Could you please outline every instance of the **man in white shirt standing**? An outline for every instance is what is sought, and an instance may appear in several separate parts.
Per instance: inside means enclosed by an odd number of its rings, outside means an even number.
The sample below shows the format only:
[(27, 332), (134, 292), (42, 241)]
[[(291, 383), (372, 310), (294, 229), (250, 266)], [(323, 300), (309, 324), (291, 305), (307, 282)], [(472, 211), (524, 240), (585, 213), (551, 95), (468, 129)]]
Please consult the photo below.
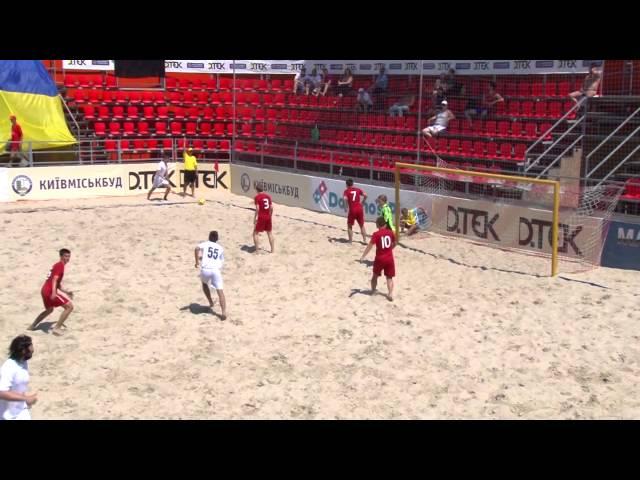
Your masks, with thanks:
[(153, 191), (157, 188), (166, 188), (165, 194), (163, 199), (167, 201), (168, 194), (173, 192), (171, 190), (170, 184), (167, 178), (168, 170), (168, 165), (167, 161), (170, 157), (169, 153), (164, 153), (160, 161), (157, 165), (157, 170), (154, 175), (153, 179), (153, 183), (152, 187), (148, 193), (147, 198), (149, 201)]
[(217, 243), (218, 239), (218, 231), (211, 231), (209, 235), (209, 240), (201, 243), (195, 248), (195, 269), (200, 268), (200, 279), (202, 283), (202, 289), (209, 302), (209, 306), (212, 308), (214, 304), (210, 292), (209, 283), (217, 292), (221, 307), (221, 319), (226, 320), (226, 302), (223, 290), (223, 281), (221, 272), (224, 262), (224, 248)]
[(13, 339), (9, 348), (10, 357), (2, 366), (0, 370), (0, 419), (5, 420), (31, 420), (29, 408), (37, 402), (37, 394), (27, 394), (29, 380), (29, 376), (27, 360), (31, 358), (34, 350), (31, 337), (25, 335), (21, 335)]

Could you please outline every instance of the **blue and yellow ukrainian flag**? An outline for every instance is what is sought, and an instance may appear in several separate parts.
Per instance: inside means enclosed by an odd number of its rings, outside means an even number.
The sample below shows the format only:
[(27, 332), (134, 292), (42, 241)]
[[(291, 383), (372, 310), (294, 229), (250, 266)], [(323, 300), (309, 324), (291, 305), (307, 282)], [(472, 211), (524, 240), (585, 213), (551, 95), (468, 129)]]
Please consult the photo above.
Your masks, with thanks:
[(22, 151), (28, 150), (28, 141), (39, 142), (33, 144), (33, 149), (54, 148), (76, 143), (75, 139), (69, 130), (64, 116), (62, 102), (55, 85), (41, 61), (37, 60), (0, 60), (0, 152), (5, 150), (7, 140), (11, 139), (11, 128), (10, 115), (15, 115), (23, 133), (23, 140)]

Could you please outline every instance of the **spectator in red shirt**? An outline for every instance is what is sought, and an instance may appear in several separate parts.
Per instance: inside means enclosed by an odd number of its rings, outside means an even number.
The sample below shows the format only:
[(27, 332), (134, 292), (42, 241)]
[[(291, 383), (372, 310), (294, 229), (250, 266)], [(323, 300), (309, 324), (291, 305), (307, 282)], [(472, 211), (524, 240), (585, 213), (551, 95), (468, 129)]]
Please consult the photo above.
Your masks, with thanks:
[(373, 267), (373, 274), (371, 280), (371, 284), (372, 294), (376, 293), (377, 283), (377, 278), (384, 272), (387, 282), (388, 292), (387, 299), (393, 302), (393, 290), (394, 286), (393, 279), (395, 275), (395, 266), (393, 253), (393, 249), (396, 245), (396, 239), (393, 231), (389, 229), (385, 220), (382, 216), (377, 218), (376, 223), (378, 230), (371, 235), (370, 242), (367, 246), (360, 259), (361, 263), (375, 244), (376, 248), (376, 254)]
[(259, 193), (255, 196), (254, 201), (256, 207), (254, 219), (254, 229), (253, 236), (256, 255), (258, 252), (258, 236), (260, 232), (266, 231), (271, 248), (271, 253), (274, 253), (274, 239), (272, 233), (272, 224), (273, 204), (270, 196), (263, 192), (263, 187), (260, 183), (255, 186), (255, 190)]
[(354, 183), (352, 179), (347, 179), (346, 182), (347, 188), (343, 193), (343, 198), (345, 198), (348, 205), (348, 216), (347, 221), (349, 242), (351, 243), (353, 239), (353, 224), (357, 221), (364, 241), (366, 245), (366, 233), (364, 225), (364, 217), (363, 202), (366, 200), (367, 196), (365, 192), (359, 188), (353, 186)]
[(12, 115), (9, 117), (12, 125), (11, 130), (11, 138), (8, 143), (10, 154), (10, 166), (12, 166), (14, 158), (26, 161), (25, 157), (21, 151), (21, 145), (23, 137), (23, 133), (21, 127), (17, 122), (16, 116)]
[(54, 335), (62, 335), (62, 328), (65, 321), (72, 311), (74, 307), (72, 302), (73, 292), (63, 289), (62, 284), (62, 280), (64, 276), (65, 265), (70, 261), (71, 252), (64, 248), (59, 251), (60, 258), (60, 262), (53, 265), (41, 290), (41, 294), (45, 309), (34, 321), (29, 328), (29, 330), (35, 330), (39, 323), (52, 313), (55, 307), (61, 306), (64, 310), (59, 320), (52, 331)]

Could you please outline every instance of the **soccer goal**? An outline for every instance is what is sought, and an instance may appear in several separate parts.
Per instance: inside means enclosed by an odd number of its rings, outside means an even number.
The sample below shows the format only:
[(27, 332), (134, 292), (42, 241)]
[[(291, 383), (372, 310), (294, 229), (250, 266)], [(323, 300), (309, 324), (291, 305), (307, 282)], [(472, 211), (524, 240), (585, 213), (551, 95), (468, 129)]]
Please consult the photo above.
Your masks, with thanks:
[[(483, 246), (497, 247), (502, 252), (486, 255), (472, 247), (453, 248), (451, 242), (441, 247), (449, 253), (457, 250), (465, 263), (484, 268), (494, 268), (543, 275), (583, 271), (599, 265), (610, 218), (621, 192), (618, 186), (602, 185), (595, 187), (582, 187), (578, 181), (570, 183), (505, 174), (492, 171), (467, 170), (452, 168), (441, 160), (433, 165), (395, 163), (396, 235), (402, 222), (401, 211), (405, 208), (418, 218), (420, 234), (461, 239)], [(528, 254), (530, 259), (522, 262), (512, 252)], [(407, 195), (406, 190), (414, 193)]]

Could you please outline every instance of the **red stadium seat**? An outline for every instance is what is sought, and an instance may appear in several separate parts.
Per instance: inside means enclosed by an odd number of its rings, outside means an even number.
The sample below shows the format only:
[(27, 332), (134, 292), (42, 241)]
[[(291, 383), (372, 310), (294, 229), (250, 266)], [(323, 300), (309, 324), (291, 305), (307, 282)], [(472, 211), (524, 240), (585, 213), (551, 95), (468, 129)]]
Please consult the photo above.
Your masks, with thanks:
[(142, 103), (145, 105), (152, 105), (154, 102), (154, 94), (153, 92), (145, 91), (146, 92), (142, 92)]
[(101, 103), (103, 99), (103, 91), (101, 90), (90, 90), (88, 93), (88, 100), (90, 103), (97, 104)]
[(135, 135), (135, 130), (134, 132), (135, 124), (132, 122), (124, 122), (123, 127), (123, 136), (131, 136)]
[(126, 117), (130, 119), (138, 119), (138, 107), (134, 106), (131, 106), (127, 107), (127, 113)]
[(503, 143), (501, 144), (500, 145), (500, 150), (499, 157), (502, 159), (510, 160), (512, 157), (512, 144), (510, 143)]
[(514, 159), (520, 162), (524, 161), (525, 157), (525, 153), (527, 148), (527, 145), (523, 143), (519, 143), (515, 145), (514, 152)]
[(109, 135), (112, 136), (119, 136), (120, 134), (120, 123), (118, 122), (110, 122), (109, 125)]
[(149, 123), (145, 121), (142, 121), (137, 124), (137, 130), (139, 135), (142, 136), (146, 136), (150, 135), (149, 130)]
[(214, 134), (217, 136), (223, 136), (225, 133), (225, 127), (224, 123), (220, 122), (216, 122), (215, 124), (214, 122)]
[(171, 122), (170, 125), (171, 135), (176, 136), (182, 135), (182, 123), (180, 122)]
[(90, 105), (86, 105), (82, 107), (84, 118), (84, 119), (89, 120), (94, 120), (96, 119), (95, 112), (95, 107)]
[(485, 158), (485, 142), (481, 141), (475, 141), (473, 145), (473, 156), (477, 158)]
[(150, 120), (155, 119), (155, 115), (154, 108), (153, 106), (145, 106), (143, 109), (143, 117), (146, 119)]
[(162, 122), (158, 121), (159, 122), (155, 122), (155, 134), (158, 135), (162, 136), (167, 134), (167, 127), (166, 122)]
[(112, 118), (118, 120), (120, 120), (124, 118), (124, 107), (120, 106), (114, 106), (112, 110)]
[(185, 119), (185, 109), (181, 107), (174, 107), (174, 119)]
[(207, 136), (211, 135), (212, 131), (212, 127), (211, 123), (206, 122), (202, 122), (199, 126), (200, 135)]
[(106, 127), (105, 123), (101, 122), (98, 122), (94, 123), (94, 132), (96, 136), (106, 136)]
[(173, 147), (173, 140), (170, 138), (166, 138), (162, 140), (162, 148), (165, 150), (171, 150)]
[(536, 102), (534, 116), (538, 118), (545, 118), (547, 115), (547, 106), (546, 102), (542, 101), (538, 101), (540, 102)]
[(142, 96), (141, 92), (140, 92), (135, 91), (130, 93), (129, 98), (129, 103), (132, 104), (141, 104), (142, 102)]
[(178, 82), (176, 78), (172, 77), (165, 77), (165, 84), (167, 89), (174, 89), (178, 88)]
[(79, 85), (79, 82), (78, 75), (65, 72), (64, 77), (64, 86), (68, 88), (73, 88)]
[(555, 97), (557, 92), (556, 86), (557, 88), (557, 86), (555, 82), (551, 80), (547, 80), (547, 82), (545, 85), (545, 96), (550, 97)]
[(109, 89), (113, 89), (117, 88), (117, 80), (115, 76), (108, 74), (105, 77), (105, 88)]
[(168, 107), (164, 106), (159, 106), (157, 109), (157, 118), (160, 119), (168, 119), (169, 115), (169, 111)]
[[(187, 122), (186, 125), (186, 135), (193, 136), (197, 135), (196, 128), (197, 130), (197, 126), (196, 122)], [(173, 126), (172, 129), (173, 131)]]

